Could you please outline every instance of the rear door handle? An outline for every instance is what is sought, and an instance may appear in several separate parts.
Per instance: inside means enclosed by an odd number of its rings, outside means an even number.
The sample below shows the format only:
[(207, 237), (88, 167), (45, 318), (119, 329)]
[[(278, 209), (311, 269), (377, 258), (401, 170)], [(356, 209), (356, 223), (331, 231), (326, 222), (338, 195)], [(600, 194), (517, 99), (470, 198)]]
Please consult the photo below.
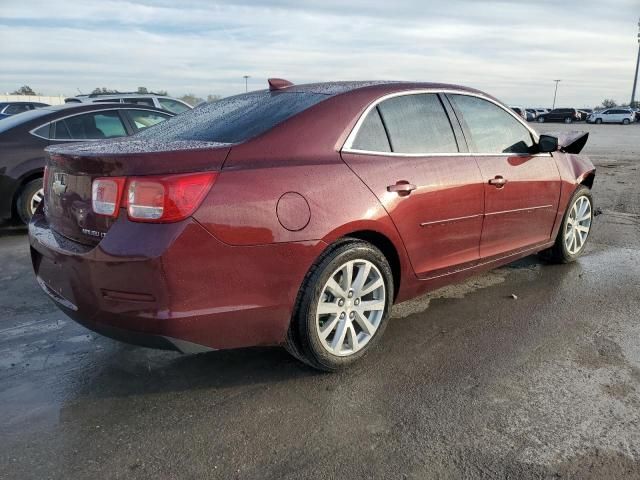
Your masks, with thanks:
[(399, 196), (406, 196), (410, 194), (410, 193), (417, 188), (416, 185), (412, 184), (405, 180), (400, 180), (396, 184), (387, 186), (387, 192), (393, 192), (398, 193)]
[(497, 188), (503, 188), (507, 182), (507, 180), (498, 174), (495, 178), (489, 180), (488, 183), (493, 186)]

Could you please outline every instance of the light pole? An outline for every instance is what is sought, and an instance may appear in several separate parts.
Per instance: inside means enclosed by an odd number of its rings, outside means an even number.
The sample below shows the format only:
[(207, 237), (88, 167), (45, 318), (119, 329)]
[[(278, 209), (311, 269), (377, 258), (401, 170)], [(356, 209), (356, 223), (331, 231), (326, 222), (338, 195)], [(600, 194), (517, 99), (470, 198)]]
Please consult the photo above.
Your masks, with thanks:
[(248, 92), (248, 78), (250, 78), (250, 76), (248, 75), (244, 75), (243, 77), (245, 80), (245, 92)]
[(556, 108), (555, 107), (556, 100), (557, 94), (558, 85), (561, 80), (559, 79), (555, 80), (553, 80), (555, 83), (555, 89), (553, 103), (552, 109)]
[(635, 73), (634, 78), (632, 93), (630, 105), (632, 107), (634, 106), (636, 89), (637, 83), (639, 64), (640, 66), (640, 20), (638, 23), (639, 30), (638, 35), (638, 53), (637, 57)]

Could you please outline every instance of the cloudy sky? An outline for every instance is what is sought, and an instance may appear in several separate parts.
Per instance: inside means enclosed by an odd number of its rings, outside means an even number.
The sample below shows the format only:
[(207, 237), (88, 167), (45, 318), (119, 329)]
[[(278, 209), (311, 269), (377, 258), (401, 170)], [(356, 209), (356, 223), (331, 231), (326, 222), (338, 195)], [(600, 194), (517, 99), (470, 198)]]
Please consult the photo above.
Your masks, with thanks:
[(548, 106), (553, 98), (553, 79), (561, 79), (557, 103), (569, 106), (592, 106), (607, 98), (629, 102), (638, 45), (635, 39), (640, 11), (640, 0), (535, 0), (531, 1), (417, 0), (268, 0), (264, 1), (132, 0), (0, 0), (1, 92), (9, 92), (26, 83), (40, 93), (71, 95), (101, 86), (127, 91), (144, 85), (150, 89), (165, 89), (177, 97), (185, 93), (230, 95), (244, 90), (243, 75), (250, 75), (249, 89), (265, 88), (268, 76), (284, 77), (296, 83), (331, 80), (380, 79), (439, 81), (473, 86), (493, 94), (513, 105)]

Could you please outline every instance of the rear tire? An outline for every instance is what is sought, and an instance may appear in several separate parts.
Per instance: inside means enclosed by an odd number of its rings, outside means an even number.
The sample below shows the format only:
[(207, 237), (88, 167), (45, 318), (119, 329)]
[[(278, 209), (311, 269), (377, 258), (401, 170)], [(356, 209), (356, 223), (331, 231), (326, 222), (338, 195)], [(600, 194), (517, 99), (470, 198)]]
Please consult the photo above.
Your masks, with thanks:
[(28, 224), (36, 209), (42, 200), (43, 198), (43, 182), (41, 177), (28, 182), (22, 189), (16, 203), (16, 211), (20, 220), (25, 224)]
[(394, 293), (393, 277), (388, 261), (381, 251), (367, 242), (354, 239), (346, 239), (333, 245), (318, 258), (306, 276), (301, 286), (286, 342), (286, 348), (293, 356), (316, 369), (332, 372), (347, 367), (366, 355), (379, 341), (387, 325)]
[(543, 117), (538, 117), (537, 121), (539, 122), (537, 123), (543, 123), (545, 122), (545, 118)]
[(541, 256), (552, 263), (569, 263), (575, 261), (583, 252), (592, 227), (594, 207), (591, 192), (587, 187), (580, 185), (573, 194), (564, 215), (554, 246), (540, 253)]
[(571, 121), (573, 121), (571, 117), (567, 117), (564, 119), (564, 123), (569, 124), (573, 122)]

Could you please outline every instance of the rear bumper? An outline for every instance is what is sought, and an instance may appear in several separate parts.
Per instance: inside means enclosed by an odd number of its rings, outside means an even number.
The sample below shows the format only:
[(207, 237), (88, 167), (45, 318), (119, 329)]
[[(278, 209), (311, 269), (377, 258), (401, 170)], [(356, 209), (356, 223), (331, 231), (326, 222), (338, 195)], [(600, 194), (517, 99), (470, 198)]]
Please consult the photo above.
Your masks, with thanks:
[(172, 224), (146, 224), (131, 222), (123, 215), (95, 248), (71, 241), (51, 230), (44, 216), (37, 212), (29, 227), (32, 260), (35, 273), (43, 289), (68, 316), (90, 329), (116, 339), (144, 346), (190, 352), (251, 346), (281, 344), (284, 340), (299, 287), (310, 265), (326, 246), (321, 242), (298, 242), (242, 247), (229, 246), (219, 241), (192, 219)]

